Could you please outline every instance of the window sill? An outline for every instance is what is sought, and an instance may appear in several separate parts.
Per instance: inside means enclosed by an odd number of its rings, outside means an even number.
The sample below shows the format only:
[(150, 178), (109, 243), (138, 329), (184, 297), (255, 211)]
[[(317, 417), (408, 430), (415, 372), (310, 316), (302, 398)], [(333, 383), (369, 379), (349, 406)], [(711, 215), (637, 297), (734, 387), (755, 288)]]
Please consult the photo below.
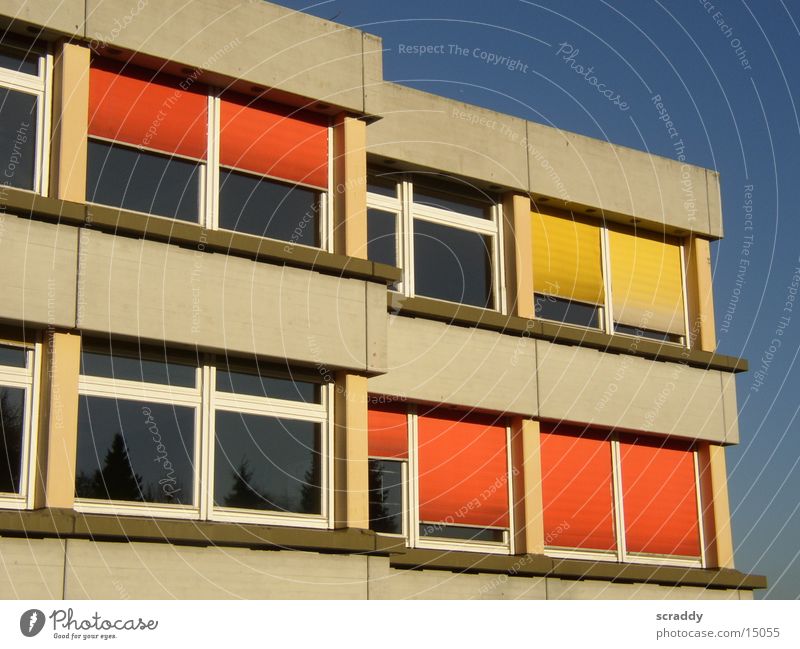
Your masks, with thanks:
[(748, 371), (748, 362), (744, 359), (698, 350), (693, 350), (674, 343), (662, 342), (620, 334), (611, 335), (598, 330), (539, 319), (528, 319), (517, 316), (503, 315), (496, 311), (461, 305), (423, 297), (408, 298), (390, 290), (387, 305), (390, 313), (402, 316), (420, 317), (441, 321), (450, 324), (491, 330), (506, 334), (534, 338), (567, 345), (575, 345), (612, 353), (625, 354), (661, 361), (682, 363), (692, 367), (734, 373)]
[(364, 259), (335, 254), (307, 246), (225, 230), (210, 230), (199, 224), (92, 204), (78, 203), (42, 196), (29, 191), (7, 188), (0, 209), (12, 215), (81, 227), (89, 227), (104, 232), (148, 239), (210, 252), (215, 252), (265, 262), (278, 263), (342, 277), (390, 284), (401, 280), (401, 269)]

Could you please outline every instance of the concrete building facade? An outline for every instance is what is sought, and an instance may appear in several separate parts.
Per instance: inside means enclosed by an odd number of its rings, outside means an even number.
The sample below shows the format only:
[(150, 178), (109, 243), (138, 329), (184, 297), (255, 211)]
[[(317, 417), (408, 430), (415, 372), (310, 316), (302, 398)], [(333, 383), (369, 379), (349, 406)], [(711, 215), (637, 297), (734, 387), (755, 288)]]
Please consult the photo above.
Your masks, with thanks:
[(0, 161), (4, 166), (0, 190), (0, 409), (4, 433), (0, 469), (0, 595), (7, 598), (749, 598), (766, 580), (735, 570), (724, 448), (739, 442), (735, 378), (747, 362), (716, 353), (709, 243), (723, 236), (718, 174), (383, 81), (380, 38), (268, 3), (237, 0), (147, 3), (101, 0), (23, 3), (0, 0)]

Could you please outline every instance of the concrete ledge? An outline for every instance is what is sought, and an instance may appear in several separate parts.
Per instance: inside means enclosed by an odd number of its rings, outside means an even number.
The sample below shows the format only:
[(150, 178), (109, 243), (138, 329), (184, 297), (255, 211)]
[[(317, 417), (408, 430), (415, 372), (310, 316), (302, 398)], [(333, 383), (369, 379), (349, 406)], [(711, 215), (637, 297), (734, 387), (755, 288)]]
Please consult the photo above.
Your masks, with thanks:
[(398, 315), (429, 318), (457, 325), (476, 327), (513, 335), (519, 335), (563, 344), (580, 346), (612, 353), (628, 354), (659, 361), (683, 363), (691, 367), (734, 373), (747, 372), (749, 363), (744, 359), (721, 355), (699, 350), (693, 350), (652, 340), (621, 335), (610, 335), (602, 332), (554, 322), (503, 315), (499, 312), (422, 297), (406, 298), (390, 291), (388, 298), (389, 311)]
[(189, 247), (196, 250), (202, 245), (201, 249), (264, 262), (278, 263), (346, 278), (360, 279), (388, 284), (401, 280), (401, 270), (392, 266), (279, 241), (230, 231), (208, 230), (201, 225), (109, 207), (65, 201), (11, 188), (5, 188), (0, 204), (0, 211), (45, 221), (87, 226), (102, 232), (131, 236)]
[(598, 580), (617, 583), (645, 583), (672, 586), (697, 586), (706, 588), (751, 590), (767, 588), (766, 577), (725, 569), (699, 569), (575, 560), (560, 560), (540, 555), (498, 555), (461, 551), (444, 551), (406, 548), (403, 540), (379, 535), (371, 531), (351, 529), (323, 530), (271, 526), (86, 514), (64, 509), (42, 509), (30, 511), (0, 511), (0, 536), (31, 538), (74, 538), (98, 541), (149, 542), (190, 545), (295, 550), (388, 556), (391, 567), (401, 569), (443, 570), (460, 573), (488, 573), (527, 577), (546, 577), (570, 580)]

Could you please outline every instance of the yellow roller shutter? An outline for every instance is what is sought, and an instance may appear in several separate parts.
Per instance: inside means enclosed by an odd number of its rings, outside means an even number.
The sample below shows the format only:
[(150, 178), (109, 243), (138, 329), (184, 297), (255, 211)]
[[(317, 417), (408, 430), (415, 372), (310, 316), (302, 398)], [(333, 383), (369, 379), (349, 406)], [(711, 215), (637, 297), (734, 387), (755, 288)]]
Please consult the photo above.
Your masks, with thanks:
[(568, 217), (557, 217), (532, 211), (533, 237), (534, 292), (587, 303), (603, 305), (604, 299), (604, 289), (602, 272), (600, 226)]
[(657, 236), (649, 235), (639, 232), (635, 235), (612, 227), (609, 232), (612, 304), (614, 321), (628, 326), (679, 335), (685, 334), (680, 246)]

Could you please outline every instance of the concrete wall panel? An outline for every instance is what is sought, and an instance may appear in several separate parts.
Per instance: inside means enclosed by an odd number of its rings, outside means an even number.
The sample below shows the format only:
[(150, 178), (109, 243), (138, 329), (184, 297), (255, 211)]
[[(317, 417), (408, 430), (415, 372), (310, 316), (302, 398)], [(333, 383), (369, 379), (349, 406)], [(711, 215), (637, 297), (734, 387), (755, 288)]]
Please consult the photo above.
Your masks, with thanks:
[[(340, 368), (363, 371), (367, 365), (366, 319), (377, 328), (386, 316), (385, 306), (372, 301), (368, 317), (365, 282), (325, 275), (300, 269), (259, 263), (241, 258), (190, 250), (157, 242), (118, 237), (88, 230), (82, 235), (79, 326), (86, 331), (109, 332), (172, 343), (193, 345), (243, 354), (254, 354), (316, 365), (325, 369)], [(380, 345), (374, 340), (370, 341), (372, 364), (385, 364)]]
[(726, 438), (723, 393), (721, 389), (719, 372), (702, 370), (678, 363), (656, 362), (635, 356), (611, 354), (584, 348), (537, 341), (537, 351), (540, 404), (539, 415), (544, 418), (571, 421), (721, 442)]
[(0, 317), (29, 324), (74, 327), (75, 319), (78, 229), (68, 226), (50, 224), (0, 213), (0, 274), (2, 278), (3, 298), (0, 302)]
[(531, 338), (504, 335), (489, 331), (415, 318), (390, 316), (388, 329), (389, 349), (389, 370), (386, 374), (369, 379), (370, 392), (402, 397), (412, 400), (435, 402), (533, 416), (537, 413), (537, 393), (535, 367), (535, 344)]
[(63, 595), (64, 552), (63, 541), (55, 539), (0, 538), (0, 599), (61, 599)]
[(12, 0), (0, 0), (0, 15), (3, 23), (13, 26), (16, 21), (20, 21), (43, 26), (51, 30), (72, 36), (79, 36), (83, 35), (84, 11), (84, 0), (60, 0), (56, 2), (39, 2)]
[(734, 600), (739, 599), (739, 591), (735, 590), (715, 589), (709, 589), (687, 586), (663, 586), (651, 584), (637, 583), (624, 584), (590, 580), (575, 581), (547, 578), (547, 585), (548, 599), (560, 599), (583, 600), (591, 599), (614, 600), (640, 599), (657, 600)]

